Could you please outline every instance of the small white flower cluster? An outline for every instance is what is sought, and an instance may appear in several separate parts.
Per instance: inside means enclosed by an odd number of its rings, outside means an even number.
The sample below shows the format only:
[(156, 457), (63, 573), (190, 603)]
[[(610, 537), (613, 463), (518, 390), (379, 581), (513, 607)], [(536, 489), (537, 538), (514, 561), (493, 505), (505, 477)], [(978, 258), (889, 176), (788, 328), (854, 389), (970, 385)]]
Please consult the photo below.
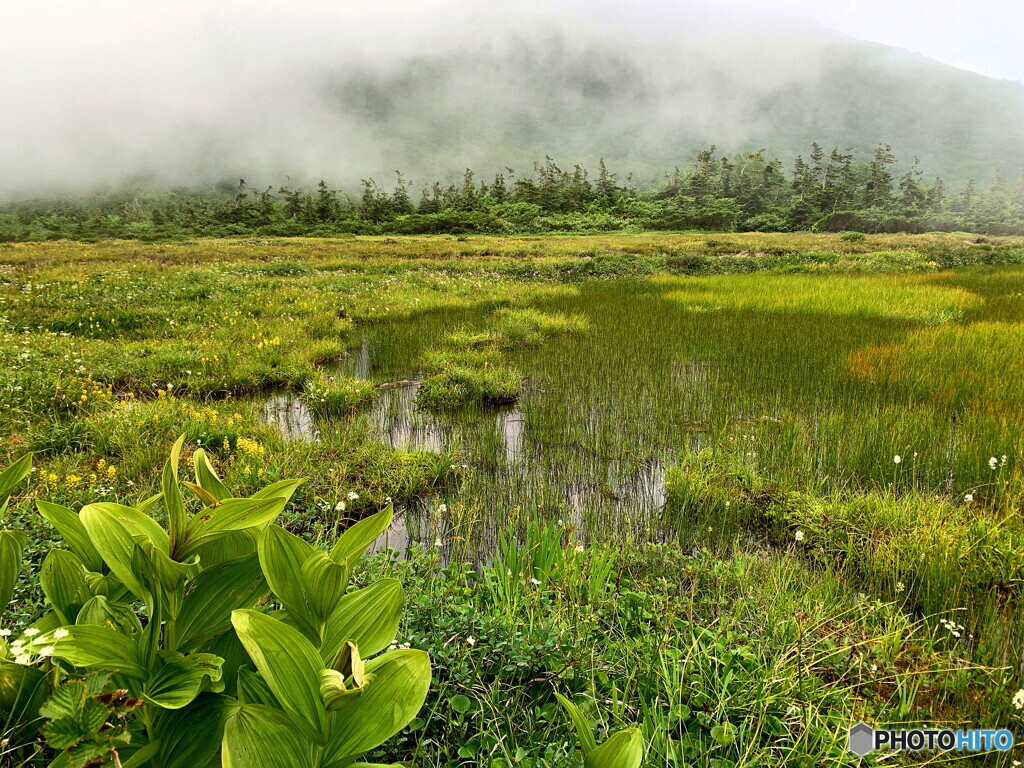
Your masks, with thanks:
[(893, 462), (898, 465), (902, 462), (902, 457), (899, 455), (895, 455), (893, 459)]
[(406, 642), (404, 643), (393, 643), (388, 647), (388, 651), (409, 649), (412, 643)]
[(973, 502), (974, 498), (973, 494), (969, 493), (967, 493), (964, 497), (964, 501), (969, 504)]
[(794, 537), (796, 542), (802, 542), (805, 538), (805, 533), (801, 530), (797, 530)]
[(1015, 709), (1020, 710), (1024, 709), (1024, 688), (1017, 690), (1012, 699), (1012, 704)]
[(964, 629), (963, 625), (952, 622), (942, 617), (939, 621), (942, 626), (949, 631), (954, 638), (960, 638)]
[(1007, 455), (1002, 455), (1000, 460), (993, 456), (989, 458), (988, 463), (991, 470), (995, 470), (1001, 467), (1005, 467), (1008, 460)]
[[(35, 663), (40, 659), (52, 656), (56, 650), (52, 644), (54, 640), (62, 639), (70, 634), (67, 629), (61, 628), (54, 631), (52, 637), (41, 633), (38, 629), (30, 627), (23, 632), (21, 637), (9, 644), (9, 650), (14, 656), (14, 663), (25, 666)], [(11, 636), (12, 632), (8, 629), (2, 629), (0, 633), (0, 637), (6, 638)]]

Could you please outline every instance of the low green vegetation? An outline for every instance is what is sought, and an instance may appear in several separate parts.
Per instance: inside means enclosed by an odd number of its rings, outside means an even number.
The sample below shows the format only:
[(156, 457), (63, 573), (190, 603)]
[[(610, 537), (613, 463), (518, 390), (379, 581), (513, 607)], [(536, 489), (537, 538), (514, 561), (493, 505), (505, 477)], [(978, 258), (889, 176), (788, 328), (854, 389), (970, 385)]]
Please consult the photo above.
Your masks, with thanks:
[[(184, 643), (170, 612), (182, 610), (217, 559), (171, 548), (170, 541), (222, 507), (213, 476), (244, 507), (287, 478), (307, 478), (238, 529), (237, 553), (266, 584), (238, 609), (287, 626), (318, 651), (316, 606), (297, 595), (328, 579), (313, 567), (275, 586), (262, 568), (260, 541), (272, 538), (326, 570), (339, 543), (373, 520), (372, 555), (347, 565), (345, 594), (401, 582), (406, 597), (386, 646), (337, 659), (330, 701), (354, 697), (356, 667), (409, 646), (429, 654), (432, 675), (417, 710), (361, 752), (372, 766), (399, 762), (431, 768), (591, 768), (601, 751), (646, 749), (643, 766), (856, 765), (844, 742), (850, 722), (1022, 728), (1024, 549), (1020, 340), (1024, 319), (1024, 242), (948, 235), (725, 234), (209, 241), (186, 243), (23, 243), (0, 246), (0, 464), (25, 476), (10, 494), (0, 546), (23, 554), (7, 569), (6, 642), (72, 627), (89, 600), (124, 603), (131, 643), (157, 635), (160, 663), (189, 665), (170, 653), (215, 655), (189, 671), (199, 697), (239, 697), (234, 668), (252, 662), (248, 705), (288, 712), (243, 643), (231, 652)], [(167, 715), (154, 716), (148, 672), (120, 683), (56, 653), (20, 667), (58, 666), (76, 687), (44, 708), (43, 719), (100, 717), (91, 701), (123, 689), (130, 700), (103, 699), (113, 727), (80, 735), (100, 755), (140, 753)], [(133, 521), (143, 554), (161, 567), (143, 580), (76, 546), (38, 512)], [(9, 722), (5, 761), (48, 766), (60, 748), (34, 723)], [(181, 434), (186, 522), (166, 502), (175, 467), (165, 453)], [(286, 738), (299, 751), (310, 732), (300, 728)], [(112, 527), (103, 540), (135, 542)], [(24, 711), (39, 718), (44, 698)], [(158, 581), (167, 605), (151, 598)]]

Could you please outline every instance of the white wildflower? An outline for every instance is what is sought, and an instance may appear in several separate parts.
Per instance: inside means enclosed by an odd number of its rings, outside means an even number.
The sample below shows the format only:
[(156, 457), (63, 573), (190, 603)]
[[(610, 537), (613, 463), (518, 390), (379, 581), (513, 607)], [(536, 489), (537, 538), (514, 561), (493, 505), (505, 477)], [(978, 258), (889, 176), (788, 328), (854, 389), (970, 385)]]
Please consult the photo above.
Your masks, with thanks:
[(573, 549), (578, 553), (582, 553), (586, 550), (583, 544), (579, 544)]
[(12, 630), (8, 629), (4, 628), (6, 629), (0, 629), (0, 637), (7, 637), (11, 636), (12, 632)]
[(904, 582), (900, 581), (896, 583), (896, 591), (901, 593), (905, 591), (905, 586)]
[(341, 512), (345, 511), (346, 507), (346, 503), (343, 501), (339, 502), (335, 505), (335, 511), (340, 512)]
[(354, 501), (359, 499), (359, 494), (353, 491), (347, 493), (346, 498), (350, 501)]
[(36, 628), (32, 628), (30, 627), (24, 631), (23, 635), (30, 638), (40, 634), (40, 630)]
[(40, 649), (39, 655), (44, 657), (51, 656), (55, 653), (55, 647), (51, 645), (52, 646), (46, 646)]
[(797, 530), (795, 534), (795, 541), (800, 542), (804, 540), (805, 536), (804, 532), (801, 530)]
[(32, 657), (27, 654), (20, 654), (15, 659), (15, 663), (21, 665), (29, 665), (32, 661)]
[(965, 502), (970, 503), (974, 502), (974, 498), (973, 494), (969, 493), (965, 494), (964, 498)]
[(892, 461), (896, 464), (900, 464), (902, 461), (902, 457), (899, 455), (895, 455)]
[(988, 461), (991, 470), (995, 470), (997, 467), (999, 462), (997, 458), (993, 456)]
[(59, 628), (55, 630), (53, 635), (54, 639), (61, 639), (65, 637), (69, 637), (70, 631), (64, 628)]
[(530, 578), (530, 583), (536, 586), (541, 584), (541, 581), (535, 578)]
[(470, 636), (466, 639), (466, 643), (471, 646), (475, 646), (476, 642), (475, 638), (471, 636)]
[(1016, 692), (1012, 699), (1012, 703), (1015, 709), (1019, 710), (1024, 709), (1024, 687)]

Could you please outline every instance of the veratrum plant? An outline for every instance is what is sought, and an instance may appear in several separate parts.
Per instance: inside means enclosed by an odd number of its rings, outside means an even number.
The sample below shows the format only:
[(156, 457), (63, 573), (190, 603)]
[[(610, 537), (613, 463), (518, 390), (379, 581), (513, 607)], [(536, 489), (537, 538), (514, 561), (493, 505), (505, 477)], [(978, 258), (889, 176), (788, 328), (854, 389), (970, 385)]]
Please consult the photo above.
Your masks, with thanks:
[[(52, 685), (43, 687), (43, 733), (52, 747), (64, 749), (52, 768), (111, 763), (126, 768), (283, 767), (357, 766), (356, 759), (402, 729), (420, 709), (430, 681), (429, 659), (417, 650), (378, 654), (393, 642), (404, 598), (400, 583), (388, 579), (349, 593), (347, 584), (355, 561), (392, 520), (390, 508), (349, 528), (329, 553), (316, 549), (272, 524), (302, 480), (284, 480), (245, 498), (233, 498), (200, 449), (194, 453), (195, 482), (178, 481), (179, 439), (163, 472), (162, 492), (136, 507), (103, 502), (87, 505), (79, 512), (39, 501), (39, 512), (61, 533), (69, 548), (49, 553), (38, 577), (52, 610), (13, 644), (24, 664), (10, 666), (45, 677)], [(148, 514), (161, 502), (167, 519), (166, 529)], [(283, 607), (272, 616), (255, 609), (269, 604), (270, 597)], [(119, 720), (115, 734), (102, 715), (97, 703)], [(183, 485), (196, 500), (191, 511), (180, 489)]]
[[(31, 737), (39, 708), (46, 699), (48, 691), (45, 674), (42, 670), (19, 663), (15, 660), (19, 654), (13, 652), (8, 637), (0, 636), (0, 737), (10, 743), (16, 744)], [(23, 532), (3, 528), (0, 532), (0, 615), (5, 610), (12, 597), (21, 569), (26, 538)], [(10, 495), (31, 471), (31, 456), (25, 456), (0, 474), (0, 523), (6, 511)]]
[(613, 733), (598, 747), (594, 732), (582, 711), (573, 702), (556, 692), (556, 698), (568, 714), (577, 732), (584, 758), (584, 768), (640, 768), (644, 755), (644, 743), (642, 734), (639, 728), (628, 728)]

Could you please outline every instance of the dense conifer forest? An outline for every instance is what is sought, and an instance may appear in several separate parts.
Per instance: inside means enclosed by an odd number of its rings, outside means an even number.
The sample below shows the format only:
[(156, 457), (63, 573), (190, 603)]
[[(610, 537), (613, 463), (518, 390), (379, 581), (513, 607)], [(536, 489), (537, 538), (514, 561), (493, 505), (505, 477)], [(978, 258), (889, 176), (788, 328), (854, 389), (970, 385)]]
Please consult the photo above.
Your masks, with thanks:
[(85, 197), (23, 200), (0, 205), (0, 241), (129, 239), (162, 240), (200, 236), (264, 235), (287, 236), (361, 234), (521, 234), (561, 232), (692, 230), (785, 232), (806, 230), (874, 233), (964, 231), (994, 235), (1024, 234), (1024, 172), (1010, 176), (997, 171), (993, 182), (982, 189), (971, 180), (957, 189), (948, 188), (941, 178), (925, 179), (916, 158), (909, 162), (897, 158), (889, 145), (879, 145), (867, 159), (858, 162), (852, 151), (812, 144), (809, 152), (785, 164), (762, 151), (720, 155), (713, 146), (699, 152), (689, 166), (668, 171), (659, 182), (644, 184), (608, 169), (603, 159), (595, 170), (576, 165), (566, 170), (548, 156), (525, 174), (510, 168), (484, 179), (468, 168), (459, 182), (418, 186), (398, 172), (392, 182), (364, 179), (361, 192), (335, 189), (322, 180), (314, 189), (291, 185), (256, 186), (240, 180), (204, 190), (117, 190)]

